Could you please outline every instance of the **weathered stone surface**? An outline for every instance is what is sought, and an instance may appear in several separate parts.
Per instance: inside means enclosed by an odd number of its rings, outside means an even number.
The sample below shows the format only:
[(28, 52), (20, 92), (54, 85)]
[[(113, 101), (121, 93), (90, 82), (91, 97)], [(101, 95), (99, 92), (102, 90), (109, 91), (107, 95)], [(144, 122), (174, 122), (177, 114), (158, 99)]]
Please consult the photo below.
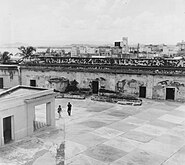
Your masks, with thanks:
[(92, 133), (99, 136), (109, 139), (113, 138), (122, 134), (123, 134), (123, 132), (113, 129), (106, 127), (102, 127), (98, 129), (97, 129), (94, 131)]
[[(65, 160), (69, 159), (73, 157), (86, 150), (87, 148), (87, 147), (81, 144), (77, 143), (76, 143), (72, 141), (67, 140), (66, 142), (65, 140)], [(59, 156), (61, 155), (59, 154), (58, 154)], [(64, 150), (63, 151), (64, 153)]]
[(124, 133), (134, 129), (138, 127), (137, 125), (129, 123), (127, 123), (122, 120), (117, 122), (116, 122), (107, 126), (107, 127), (118, 130), (124, 132)]
[(160, 127), (147, 124), (144, 125), (139, 127), (133, 130), (135, 131), (142, 132), (155, 136), (159, 136), (167, 132), (169, 130), (163, 127)]
[(119, 137), (116, 137), (104, 143), (105, 144), (109, 146), (111, 146), (118, 149), (122, 150), (128, 153), (139, 147), (142, 143), (141, 143), (137, 141), (132, 140), (121, 136), (117, 136)]
[(119, 158), (123, 157), (126, 153), (126, 152), (120, 150), (107, 145), (101, 144), (102, 145), (97, 145), (97, 146), (91, 149), (87, 149), (89, 150), (85, 151), (85, 154), (93, 158), (107, 163), (112, 162), (118, 159)]
[(165, 157), (169, 157), (171, 156), (181, 148), (179, 145), (167, 144), (163, 143), (153, 140), (151, 141), (150, 142), (143, 145), (139, 147), (140, 149), (154, 153), (160, 154), (161, 155)]
[[(137, 165), (161, 165), (162, 163), (165, 165), (184, 165), (185, 145), (184, 143), (185, 131), (184, 123), (178, 124), (159, 119), (155, 117), (152, 121), (142, 119), (143, 116), (133, 117), (134, 114), (130, 113), (129, 116), (124, 119), (107, 114), (113, 110), (120, 111), (125, 113), (129, 113), (129, 107), (124, 108), (120, 105), (103, 103), (91, 101), (90, 99), (80, 100), (56, 99), (56, 110), (59, 104), (65, 107), (69, 101), (70, 101), (73, 106), (73, 112), (72, 116), (68, 116), (64, 108), (61, 119), (56, 118), (56, 125), (57, 129), (44, 130), (37, 134), (33, 135), (32, 140), (28, 139), (15, 143), (10, 144), (4, 148), (0, 148), (0, 164), (9, 164), (13, 165), (26, 164), (31, 164), (43, 162), (48, 162), (58, 161), (59, 164), (63, 164), (62, 158), (65, 154), (65, 164), (70, 165), (121, 165), (126, 165), (130, 164)], [(174, 111), (173, 116), (181, 117), (174, 114), (176, 110), (181, 111), (184, 107), (182, 103), (168, 102), (158, 102), (151, 100), (144, 100), (144, 104), (140, 108), (136, 107), (131, 107), (131, 111), (137, 111), (138, 114), (146, 111), (155, 115), (155, 110), (161, 115), (169, 114), (170, 111)], [(102, 122), (104, 126), (98, 127), (91, 127), (87, 126), (88, 121)], [(89, 112), (88, 108), (92, 110), (99, 106), (100, 107), (104, 107), (104, 111), (100, 112)], [(169, 104), (171, 108), (168, 112)], [(78, 124), (84, 122), (86, 124)], [(59, 159), (56, 159), (57, 154)], [(64, 153), (62, 150), (64, 147)]]
[(92, 121), (87, 120), (89, 121), (85, 121), (78, 124), (82, 124), (88, 127), (93, 128), (98, 128), (102, 127), (106, 125), (106, 123), (96, 120), (90, 120)]
[(166, 100), (166, 88), (174, 88), (174, 100), (179, 101), (185, 101), (185, 83), (184, 85), (185, 78), (184, 74), (180, 74), (181, 72), (185, 73), (180, 69), (174, 68), (170, 71), (164, 70), (159, 71), (160, 68), (154, 70), (146, 69), (145, 70), (136, 68), (129, 71), (125, 65), (126, 69), (116, 70), (96, 68), (97, 69), (83, 69), (55, 67), (42, 66), (21, 66), (20, 70), (15, 66), (3, 66), (3, 64), (0, 68), (0, 77), (2, 77), (4, 81), (4, 87), (7, 88), (22, 84), (25, 85), (30, 85), (30, 80), (36, 80), (36, 87), (52, 88), (56, 88), (58, 90), (64, 91), (66, 84), (56, 83), (52, 84), (50, 80), (59, 80), (63, 78), (73, 82), (74, 78), (78, 83), (78, 87), (83, 88), (88, 88), (93, 80), (97, 80), (99, 83), (99, 87), (103, 87), (110, 90), (123, 92), (130, 95), (139, 96), (140, 87), (146, 87), (146, 98), (155, 99), (159, 99)]
[(159, 165), (167, 158), (162, 156), (156, 153), (152, 153), (147, 151), (139, 150), (141, 149), (137, 149), (133, 151), (120, 159), (119, 159), (111, 164), (112, 165)]
[(185, 153), (185, 147), (184, 147), (180, 149), (179, 152), (176, 153), (163, 163), (163, 165), (184, 165), (185, 159), (185, 155), (184, 157)]
[(78, 154), (80, 155), (75, 156), (71, 159), (66, 160), (66, 165), (107, 165), (107, 163), (102, 162), (98, 160), (83, 154)]
[(82, 134), (75, 137), (72, 137), (68, 139), (72, 141), (88, 147), (92, 147), (96, 145), (100, 144), (106, 141), (108, 139), (94, 134), (92, 133), (85, 133), (87, 134)]
[(123, 137), (137, 141), (141, 142), (146, 143), (150, 141), (156, 137), (156, 136), (151, 135), (143, 133), (144, 132), (130, 131), (122, 135)]
[(173, 123), (178, 124), (180, 124), (185, 121), (185, 119), (182, 117), (175, 116), (173, 115), (166, 114), (162, 116), (158, 119), (162, 120)]
[[(185, 81), (184, 76), (174, 75), (169, 76), (167, 75), (162, 75), (152, 74), (148, 73), (148, 74), (128, 73), (117, 74), (116, 72), (110, 73), (103, 72), (99, 71), (93, 73), (88, 71), (84, 72), (76, 71), (69, 71), (61, 70), (56, 68), (52, 68), (49, 70), (45, 70), (43, 74), (43, 68), (38, 68), (40, 67), (35, 68), (31, 68), (22, 68), (22, 84), (26, 85), (30, 85), (30, 79), (36, 80), (37, 86), (41, 87), (50, 88), (50, 85), (48, 81), (51, 78), (55, 78), (66, 77), (71, 81), (75, 79), (79, 84), (77, 85), (81, 88), (89, 88), (90, 83), (94, 80), (99, 79), (99, 86), (103, 86), (107, 89), (115, 91), (115, 90), (124, 91), (125, 94), (131, 94), (129, 95), (139, 96), (139, 92), (140, 86), (146, 87), (146, 98), (150, 98), (166, 100), (166, 88), (174, 88), (174, 100), (179, 101), (185, 101), (185, 86), (183, 82)], [(125, 80), (123, 85), (118, 86), (119, 82), (124, 82), (122, 81)], [(102, 83), (100, 80), (101, 77), (105, 79)], [(160, 83), (165, 81), (169, 83), (162, 83)], [(119, 90), (118, 87), (122, 87)]]

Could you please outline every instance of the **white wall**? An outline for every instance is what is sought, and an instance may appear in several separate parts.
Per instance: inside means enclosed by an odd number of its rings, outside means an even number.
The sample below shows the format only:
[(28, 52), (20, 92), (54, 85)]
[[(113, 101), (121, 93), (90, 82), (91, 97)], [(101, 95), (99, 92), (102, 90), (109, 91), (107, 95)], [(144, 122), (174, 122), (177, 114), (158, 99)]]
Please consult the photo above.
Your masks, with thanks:
[[(3, 122), (3, 118), (5, 118), (11, 116), (13, 117), (13, 128), (12, 126), (13, 132), (13, 140), (17, 140), (26, 136), (27, 134), (27, 112), (25, 111), (25, 107), (24, 102), (21, 103), (20, 101), (16, 102), (16, 100), (13, 101), (14, 105), (13, 107), (8, 101), (6, 103), (11, 106), (8, 107), (10, 108), (6, 108), (6, 106), (3, 110), (1, 107), (0, 114), (0, 120), (2, 124)], [(2, 140), (4, 139), (3, 136), (3, 123), (0, 128), (0, 132), (1, 138), (0, 142), (1, 146), (3, 144)], [(2, 102), (1, 105), (3, 105)]]
[(0, 78), (4, 78), (3, 79), (4, 88), (8, 88), (19, 85), (19, 80), (18, 71), (16, 70), (10, 70), (4, 69), (0, 69)]

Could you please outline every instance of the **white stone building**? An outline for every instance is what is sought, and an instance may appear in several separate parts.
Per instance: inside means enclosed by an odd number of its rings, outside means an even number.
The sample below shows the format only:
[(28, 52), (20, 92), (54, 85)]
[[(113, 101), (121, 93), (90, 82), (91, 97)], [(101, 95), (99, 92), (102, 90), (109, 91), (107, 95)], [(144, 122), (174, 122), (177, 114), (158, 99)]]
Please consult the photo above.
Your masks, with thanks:
[[(30, 87), (24, 86), (16, 86), (0, 93), (0, 99), (1, 97), (0, 104), (0, 146), (1, 146), (10, 142), (11, 141), (17, 140), (27, 136), (31, 135), (38, 129), (44, 126), (55, 126), (55, 94), (53, 90), (49, 90), (41, 88)], [(45, 110), (44, 110), (46, 118), (45, 117), (45, 122), (41, 122), (36, 119), (35, 107), (44, 104), (45, 104)]]

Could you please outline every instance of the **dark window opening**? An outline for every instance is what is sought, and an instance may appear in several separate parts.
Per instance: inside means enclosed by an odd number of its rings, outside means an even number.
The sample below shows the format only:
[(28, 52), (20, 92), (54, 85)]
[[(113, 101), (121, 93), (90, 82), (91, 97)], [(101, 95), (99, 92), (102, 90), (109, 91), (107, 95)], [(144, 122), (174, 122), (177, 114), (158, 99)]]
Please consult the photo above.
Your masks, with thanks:
[(36, 87), (36, 80), (30, 80), (30, 86)]
[(3, 82), (3, 78), (0, 78), (0, 89), (3, 89), (4, 85)]
[(139, 97), (144, 98), (146, 98), (146, 87), (144, 87), (140, 86), (139, 89)]
[(166, 100), (174, 100), (175, 96), (175, 88), (166, 88)]
[(97, 81), (92, 81), (92, 93), (94, 94), (98, 94), (99, 86), (99, 82)]
[(3, 118), (3, 127), (4, 141), (5, 144), (11, 141), (12, 140), (11, 127), (11, 116), (9, 117)]

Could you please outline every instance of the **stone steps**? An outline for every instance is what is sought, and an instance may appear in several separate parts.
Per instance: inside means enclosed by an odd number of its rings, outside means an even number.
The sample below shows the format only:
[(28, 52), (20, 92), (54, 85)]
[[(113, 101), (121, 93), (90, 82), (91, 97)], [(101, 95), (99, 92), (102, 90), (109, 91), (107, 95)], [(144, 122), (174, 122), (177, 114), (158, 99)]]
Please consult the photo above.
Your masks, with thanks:
[(38, 121), (33, 121), (33, 123), (34, 131), (35, 131), (46, 126), (46, 123)]

